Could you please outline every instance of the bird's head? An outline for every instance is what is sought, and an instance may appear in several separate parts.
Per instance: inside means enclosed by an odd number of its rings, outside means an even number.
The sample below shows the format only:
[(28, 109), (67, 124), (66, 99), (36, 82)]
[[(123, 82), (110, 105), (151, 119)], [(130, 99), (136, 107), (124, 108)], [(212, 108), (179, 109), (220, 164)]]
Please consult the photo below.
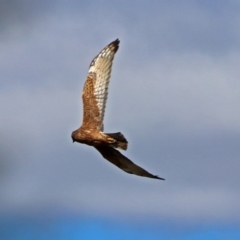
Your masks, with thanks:
[(72, 138), (73, 143), (76, 141), (74, 135), (75, 135), (74, 132), (76, 131), (72, 132), (71, 138)]

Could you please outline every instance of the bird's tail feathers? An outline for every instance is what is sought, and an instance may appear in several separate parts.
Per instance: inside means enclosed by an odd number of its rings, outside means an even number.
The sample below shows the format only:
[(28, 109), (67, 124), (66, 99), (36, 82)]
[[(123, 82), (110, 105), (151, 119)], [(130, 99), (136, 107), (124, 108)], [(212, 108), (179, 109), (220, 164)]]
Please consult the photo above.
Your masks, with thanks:
[(124, 150), (126, 150), (128, 146), (128, 142), (122, 133), (118, 132), (116, 133), (104, 133), (107, 135), (113, 138), (118, 142), (114, 143), (113, 147), (118, 148)]

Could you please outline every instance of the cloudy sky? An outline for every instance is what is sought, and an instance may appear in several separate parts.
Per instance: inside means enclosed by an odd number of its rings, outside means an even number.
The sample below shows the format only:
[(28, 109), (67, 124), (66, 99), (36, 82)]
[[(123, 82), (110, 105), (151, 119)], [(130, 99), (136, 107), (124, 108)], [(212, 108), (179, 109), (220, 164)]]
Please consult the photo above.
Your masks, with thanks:
[[(64, 239), (157, 239), (161, 237), (165, 239), (240, 239), (240, 234), (240, 93), (240, 2), (235, 0), (224, 1), (186, 0), (119, 1), (101, 0), (97, 1), (67, 0), (40, 1), (34, 0), (0, 0), (0, 7), (0, 171), (0, 237), (9, 240), (27, 239), (25, 233), (32, 239)], [(125, 154), (136, 163), (153, 173), (167, 180), (159, 181), (126, 174), (102, 158), (98, 152), (87, 146), (72, 143), (71, 132), (79, 127), (82, 117), (81, 93), (90, 61), (101, 49), (116, 38), (120, 38), (120, 48), (115, 57), (105, 118), (105, 132), (121, 131), (129, 141), (129, 149)]]

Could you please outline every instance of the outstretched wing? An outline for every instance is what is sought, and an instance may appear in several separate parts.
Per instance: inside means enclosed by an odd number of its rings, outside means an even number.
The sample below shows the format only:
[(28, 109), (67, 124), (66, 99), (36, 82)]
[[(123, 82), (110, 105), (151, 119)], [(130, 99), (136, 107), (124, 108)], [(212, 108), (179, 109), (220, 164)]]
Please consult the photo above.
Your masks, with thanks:
[(100, 152), (102, 156), (110, 162), (118, 167), (124, 171), (128, 173), (137, 175), (145, 177), (153, 178), (162, 180), (166, 180), (155, 175), (153, 175), (142, 168), (133, 163), (133, 162), (123, 155), (120, 152), (113, 148), (108, 146), (95, 146), (96, 149)]
[(108, 93), (109, 80), (110, 80), (112, 64), (114, 56), (117, 51), (119, 47), (119, 40), (117, 39), (111, 43), (102, 50), (93, 60), (90, 65), (89, 71), (88, 72), (87, 79), (85, 83), (82, 95), (83, 101), (83, 107), (84, 111), (83, 116), (83, 126), (96, 129), (103, 131), (103, 123), (106, 104)]

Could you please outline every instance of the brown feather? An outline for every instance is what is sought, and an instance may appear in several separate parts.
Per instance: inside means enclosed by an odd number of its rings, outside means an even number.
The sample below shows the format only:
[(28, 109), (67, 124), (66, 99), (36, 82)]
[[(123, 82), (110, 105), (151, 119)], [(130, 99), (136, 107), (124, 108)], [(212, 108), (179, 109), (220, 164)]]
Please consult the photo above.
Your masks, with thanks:
[(76, 130), (72, 132), (72, 140), (77, 142), (91, 146), (93, 146), (101, 153), (104, 158), (124, 171), (128, 173), (146, 177), (164, 180), (164, 179), (150, 173), (138, 166), (114, 148), (118, 148), (126, 150), (128, 146), (128, 142), (121, 132), (113, 133), (103, 133), (103, 123), (106, 104), (108, 93), (108, 89), (112, 65), (115, 54), (119, 47), (119, 40), (117, 39), (102, 50), (91, 62), (86, 81), (84, 85), (82, 96), (83, 104), (83, 119), (82, 126)]
[(95, 147), (101, 154), (104, 158), (124, 171), (128, 173), (137, 175), (145, 177), (153, 178), (162, 180), (166, 180), (148, 172), (139, 166), (135, 164), (129, 159), (122, 154), (117, 150), (111, 147), (107, 146), (95, 146)]
[(90, 76), (89, 74), (85, 83), (82, 95), (83, 105), (83, 119), (82, 128), (87, 128), (96, 129), (97, 127), (98, 126), (102, 124), (102, 122), (100, 118), (100, 114), (96, 99), (94, 95), (94, 85), (96, 80), (96, 74), (93, 74), (93, 72)]

